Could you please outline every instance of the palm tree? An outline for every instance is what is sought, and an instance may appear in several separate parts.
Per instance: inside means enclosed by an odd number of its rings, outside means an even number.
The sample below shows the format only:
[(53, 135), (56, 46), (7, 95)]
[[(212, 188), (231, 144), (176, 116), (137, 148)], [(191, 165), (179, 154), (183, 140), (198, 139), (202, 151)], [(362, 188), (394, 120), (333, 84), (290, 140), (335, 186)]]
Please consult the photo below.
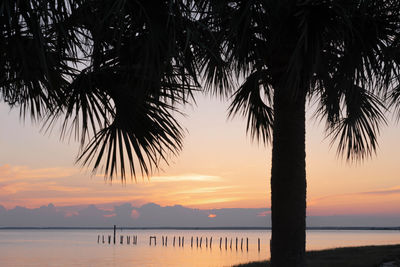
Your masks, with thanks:
[(243, 77), (244, 81), (234, 94), (230, 110), (230, 115), (239, 114), (247, 117), (247, 129), (253, 138), (272, 143), (271, 200), (272, 219), (271, 266), (305, 266), (306, 220), (305, 121), (305, 106), (308, 101), (318, 101), (316, 116), (326, 121), (326, 132), (338, 146), (338, 152), (346, 157), (348, 161), (362, 160), (375, 153), (380, 124), (385, 124), (384, 101), (387, 93), (394, 87), (393, 98), (398, 97), (400, 62), (399, 57), (400, 17), (400, 2), (391, 0), (329, 0), (325, 1), (313, 0), (292, 1), (270, 0), (228, 1), (208, 1), (207, 10), (214, 15), (207, 18), (217, 42), (208, 46), (212, 52), (204, 50), (200, 56), (207, 84), (212, 84), (218, 93), (229, 94), (230, 70), (234, 71), (237, 77)]
[(19, 107), (22, 114), (31, 114), (34, 119), (44, 122), (45, 127), (53, 127), (56, 121), (62, 120), (62, 137), (73, 136), (80, 141), (81, 151), (77, 161), (92, 166), (94, 172), (101, 171), (109, 178), (118, 175), (124, 180), (127, 171), (134, 177), (139, 170), (147, 175), (171, 154), (175, 154), (181, 149), (183, 136), (181, 127), (172, 115), (178, 112), (175, 105), (184, 103), (191, 98), (191, 91), (198, 87), (196, 68), (190, 43), (192, 10), (194, 6), (191, 1), (181, 2), (167, 0), (135, 1), (112, 0), (94, 1), (75, 0), (45, 1), (6, 1), (0, 3), (0, 57), (0, 97), (12, 107)]

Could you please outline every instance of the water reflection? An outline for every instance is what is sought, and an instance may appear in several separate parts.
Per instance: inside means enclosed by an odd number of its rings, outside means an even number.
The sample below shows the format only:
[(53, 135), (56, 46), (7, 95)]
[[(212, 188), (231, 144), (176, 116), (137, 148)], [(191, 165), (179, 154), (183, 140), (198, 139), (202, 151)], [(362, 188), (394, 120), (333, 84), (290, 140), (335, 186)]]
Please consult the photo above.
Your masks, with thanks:
[[(264, 260), (269, 258), (269, 249), (270, 231), (254, 230), (208, 230), (118, 230), (115, 245), (108, 243), (108, 236), (113, 234), (111, 230), (104, 231), (94, 230), (0, 230), (0, 258), (1, 266), (228, 266), (249, 261)], [(307, 250), (344, 246), (391, 244), (400, 243), (400, 231), (327, 231), (307, 231)], [(149, 244), (150, 236), (156, 237), (157, 244)], [(104, 242), (97, 243), (98, 235), (106, 237)], [(137, 236), (137, 244), (133, 245), (132, 236)], [(123, 244), (120, 244), (120, 236), (124, 236)], [(127, 236), (131, 237), (130, 244), (127, 244)], [(260, 250), (258, 250), (258, 239), (260, 239)]]

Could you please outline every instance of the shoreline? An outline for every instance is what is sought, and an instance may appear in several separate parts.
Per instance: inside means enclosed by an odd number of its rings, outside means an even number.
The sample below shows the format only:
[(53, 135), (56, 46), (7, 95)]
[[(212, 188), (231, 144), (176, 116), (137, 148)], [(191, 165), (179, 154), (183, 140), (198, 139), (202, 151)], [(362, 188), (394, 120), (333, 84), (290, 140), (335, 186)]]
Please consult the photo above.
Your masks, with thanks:
[[(335, 267), (339, 266), (344, 267), (365, 267), (382, 266), (380, 267), (389, 266), (400, 266), (400, 244), (395, 245), (362, 246), (352, 247), (341, 247), (329, 249), (310, 251), (306, 251), (307, 267), (318, 267), (322, 266), (327, 267)], [(232, 266), (234, 267), (269, 267), (269, 261), (258, 261), (256, 262), (251, 262)]]

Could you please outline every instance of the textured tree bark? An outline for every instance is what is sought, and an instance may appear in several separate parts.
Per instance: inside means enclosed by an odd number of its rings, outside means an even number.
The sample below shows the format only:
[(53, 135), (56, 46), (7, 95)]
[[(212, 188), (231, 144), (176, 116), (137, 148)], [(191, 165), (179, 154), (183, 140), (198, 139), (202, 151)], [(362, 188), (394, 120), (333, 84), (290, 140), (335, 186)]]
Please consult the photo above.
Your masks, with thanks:
[(305, 95), (294, 97), (288, 97), (286, 92), (279, 90), (275, 90), (274, 95), (274, 118), (273, 139), (272, 160), (271, 183), (272, 238), (271, 239), (271, 266), (276, 267), (303, 267), (306, 265), (305, 258), (305, 249), (306, 237), (305, 233), (306, 223), (306, 193), (305, 148)]

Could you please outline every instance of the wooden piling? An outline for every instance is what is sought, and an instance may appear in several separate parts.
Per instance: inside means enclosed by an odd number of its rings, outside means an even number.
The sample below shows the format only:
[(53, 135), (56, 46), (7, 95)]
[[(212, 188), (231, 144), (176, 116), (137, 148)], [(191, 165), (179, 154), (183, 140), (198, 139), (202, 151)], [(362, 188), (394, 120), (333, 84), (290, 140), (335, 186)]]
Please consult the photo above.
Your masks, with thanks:
[(232, 237), (230, 240), (230, 248), (232, 251)]
[(212, 236), (210, 239), (210, 250), (212, 246)]
[(199, 244), (198, 242), (198, 240), (199, 242), (198, 237), (196, 237), (196, 244), (197, 248)]
[(225, 248), (227, 251), (227, 237), (225, 237)]
[(162, 236), (162, 246), (164, 246), (164, 236)]
[(100, 240), (100, 235), (98, 235), (97, 242), (98, 244)]
[(130, 236), (127, 236), (127, 244), (130, 244)]
[(175, 246), (175, 237), (174, 235), (173, 242), (173, 246)]
[(181, 239), (180, 235), (178, 240), (179, 244), (179, 248), (181, 245)]
[(111, 235), (108, 235), (108, 244), (111, 244)]
[(184, 237), (182, 237), (182, 248), (184, 245)]
[(241, 238), (241, 250), (243, 250), (243, 238)]
[(258, 252), (260, 252), (260, 238), (258, 238)]
[(103, 234), (102, 237), (102, 243), (105, 243), (104, 236)]
[(202, 237), (200, 237), (200, 249), (202, 245)]
[(165, 246), (167, 246), (167, 235), (165, 238)]
[(116, 244), (116, 225), (114, 225), (114, 230), (113, 234), (114, 232), (113, 239), (113, 243)]
[(208, 237), (206, 237), (206, 249), (208, 246)]
[(154, 244), (156, 247), (156, 236), (150, 236), (149, 241), (150, 246), (151, 246), (151, 242), (153, 238), (154, 240)]
[(120, 244), (123, 244), (123, 236), (121, 234), (120, 239)]
[(238, 250), (238, 238), (236, 236), (236, 250)]
[(248, 252), (248, 238), (246, 238), (246, 248)]
[(220, 249), (222, 249), (222, 236), (220, 239)]
[(193, 235), (191, 238), (191, 247), (193, 247)]

